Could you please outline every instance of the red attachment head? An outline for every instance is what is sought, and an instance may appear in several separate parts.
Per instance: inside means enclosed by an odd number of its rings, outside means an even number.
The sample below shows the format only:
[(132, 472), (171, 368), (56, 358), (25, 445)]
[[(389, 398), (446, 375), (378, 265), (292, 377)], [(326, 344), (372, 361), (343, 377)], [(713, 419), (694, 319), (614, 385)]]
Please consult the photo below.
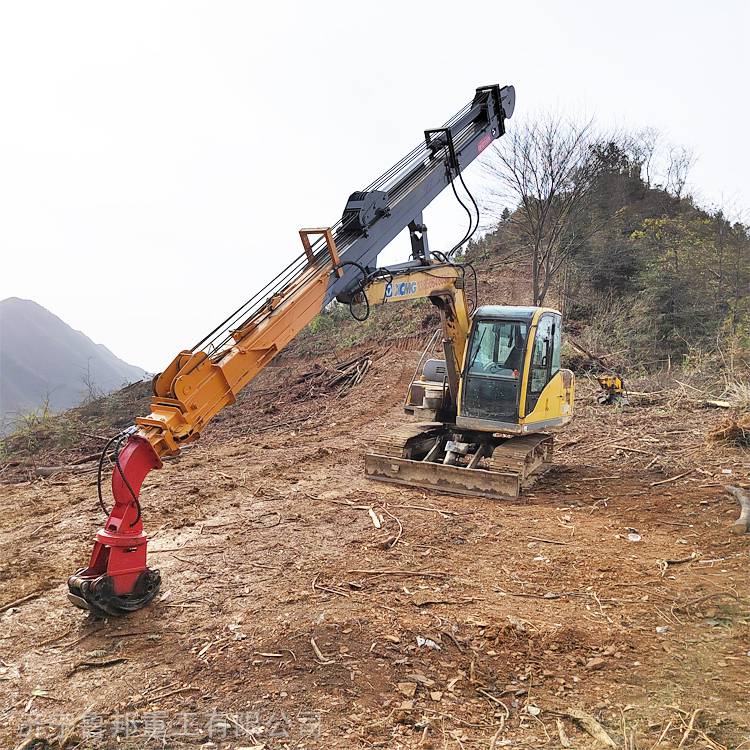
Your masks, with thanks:
[(134, 433), (128, 437), (126, 444), (117, 457), (112, 479), (113, 506), (104, 528), (98, 532), (88, 568), (78, 571), (69, 581), (71, 599), (78, 605), (90, 609), (98, 614), (114, 614), (135, 609), (151, 600), (158, 589), (159, 578), (158, 571), (150, 571), (146, 564), (147, 538), (143, 530), (140, 507), (138, 499), (142, 484), (146, 476), (152, 469), (161, 468), (162, 463), (147, 440)]

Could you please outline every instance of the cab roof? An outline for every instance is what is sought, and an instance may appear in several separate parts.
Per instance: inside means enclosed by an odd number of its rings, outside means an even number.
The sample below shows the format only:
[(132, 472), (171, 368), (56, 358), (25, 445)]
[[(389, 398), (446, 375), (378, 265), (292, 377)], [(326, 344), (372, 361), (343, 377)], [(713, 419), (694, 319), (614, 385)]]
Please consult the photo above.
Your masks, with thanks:
[(478, 308), (473, 314), (473, 318), (492, 319), (522, 320), (531, 322), (535, 314), (540, 311), (555, 313), (559, 315), (558, 311), (551, 308), (544, 308), (529, 306), (495, 305), (486, 305)]

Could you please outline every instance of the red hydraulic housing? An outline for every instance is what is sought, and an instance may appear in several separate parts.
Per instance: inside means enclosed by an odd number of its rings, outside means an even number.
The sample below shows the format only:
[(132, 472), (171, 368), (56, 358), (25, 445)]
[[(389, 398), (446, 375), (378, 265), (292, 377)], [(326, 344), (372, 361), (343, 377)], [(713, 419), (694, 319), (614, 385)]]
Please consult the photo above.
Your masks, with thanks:
[(114, 504), (104, 527), (96, 534), (94, 547), (88, 567), (78, 571), (69, 578), (69, 599), (77, 606), (89, 610), (99, 616), (117, 615), (138, 609), (152, 600), (158, 591), (160, 583), (159, 571), (147, 568), (147, 537), (143, 529), (140, 506), (138, 499), (142, 483), (152, 469), (161, 468), (162, 464), (148, 441), (134, 433), (127, 435), (125, 444), (121, 451), (115, 450), (116, 462), (112, 476), (112, 492)]

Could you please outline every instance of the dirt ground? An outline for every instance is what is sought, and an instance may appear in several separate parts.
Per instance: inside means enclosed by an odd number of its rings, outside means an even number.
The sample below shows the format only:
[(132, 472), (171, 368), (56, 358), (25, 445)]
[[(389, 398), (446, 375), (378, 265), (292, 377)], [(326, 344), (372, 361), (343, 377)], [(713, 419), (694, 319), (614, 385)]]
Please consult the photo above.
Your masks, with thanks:
[(750, 536), (728, 533), (739, 509), (722, 488), (750, 477), (750, 456), (737, 447), (707, 443), (704, 435), (726, 414), (689, 404), (678, 410), (664, 402), (619, 409), (596, 406), (591, 386), (581, 382), (575, 421), (557, 437), (556, 466), (519, 502), (448, 496), (366, 480), (362, 454), (376, 435), (403, 420), (401, 401), (419, 354), (392, 350), (342, 399), (295, 382), (310, 361), (270, 368), (199, 442), (149, 476), (141, 493), (152, 564), (164, 579), (159, 602), (124, 619), (97, 620), (68, 604), (66, 577), (86, 562), (101, 517), (91, 473), (0, 486), (0, 606), (28, 595), (41, 594), (0, 613), (0, 745), (13, 749), (32, 736), (48, 740), (26, 748), (399, 748), (603, 747), (571, 715), (581, 710), (598, 721), (617, 748), (736, 748), (750, 744)]

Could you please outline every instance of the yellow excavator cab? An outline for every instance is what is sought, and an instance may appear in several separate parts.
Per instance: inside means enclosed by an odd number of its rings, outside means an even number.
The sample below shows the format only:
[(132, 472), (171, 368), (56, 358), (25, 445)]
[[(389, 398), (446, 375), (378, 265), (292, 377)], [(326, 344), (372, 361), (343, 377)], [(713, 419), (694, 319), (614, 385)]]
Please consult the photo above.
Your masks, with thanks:
[[(468, 323), (459, 371), (455, 371), (454, 340), (445, 322), (455, 319), (449, 314), (443, 314), (445, 359), (422, 359), (406, 396), (405, 411), (420, 421), (405, 425), (378, 438), (364, 460), (369, 477), (383, 481), (430, 486), (443, 491), (499, 498), (516, 498), (551, 466), (553, 436), (546, 431), (566, 424), (572, 417), (574, 397), (574, 373), (561, 367), (562, 329), (561, 313), (548, 307), (494, 306), (478, 307)], [(452, 308), (442, 304), (441, 313)], [(460, 286), (456, 298), (463, 298)]]
[(482, 306), (473, 314), (469, 343), (466, 349), (459, 393), (456, 423), (458, 427), (483, 431), (522, 434), (563, 425), (571, 419), (574, 389), (572, 372), (561, 368), (562, 329), (561, 313), (551, 308), (515, 306)]

